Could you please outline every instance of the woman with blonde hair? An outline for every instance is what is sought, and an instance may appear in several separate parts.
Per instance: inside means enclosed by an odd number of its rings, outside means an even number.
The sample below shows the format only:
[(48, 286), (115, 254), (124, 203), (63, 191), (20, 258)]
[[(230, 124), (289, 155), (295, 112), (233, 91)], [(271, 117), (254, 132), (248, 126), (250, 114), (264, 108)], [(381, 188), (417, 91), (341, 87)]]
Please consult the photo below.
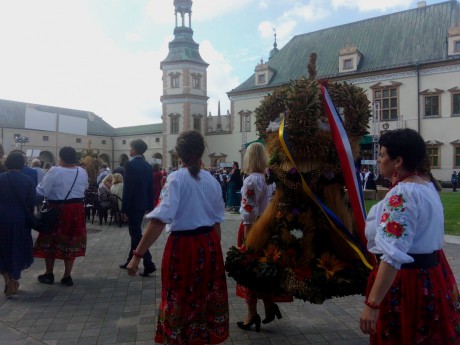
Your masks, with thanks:
[[(247, 176), (244, 180), (241, 192), (242, 197), (240, 211), (242, 221), (238, 233), (238, 247), (244, 246), (244, 241), (250, 230), (252, 225), (267, 207), (269, 200), (270, 191), (265, 179), (265, 172), (268, 162), (268, 154), (263, 144), (256, 142), (249, 146), (245, 154), (243, 162), (243, 170)], [(238, 327), (244, 330), (249, 330), (253, 323), (257, 332), (259, 332), (261, 322), (265, 324), (274, 320), (275, 316), (279, 318), (282, 317), (278, 306), (272, 302), (271, 296), (263, 296), (266, 318), (262, 321), (257, 312), (257, 304), (258, 294), (244, 286), (237, 284), (236, 291), (237, 296), (245, 299), (248, 307), (248, 312), (245, 320), (237, 323)]]
[(112, 179), (112, 185), (110, 189), (110, 191), (112, 195), (116, 195), (119, 199), (117, 199), (119, 209), (121, 210), (122, 203), (123, 189), (123, 176), (119, 173), (114, 173)]

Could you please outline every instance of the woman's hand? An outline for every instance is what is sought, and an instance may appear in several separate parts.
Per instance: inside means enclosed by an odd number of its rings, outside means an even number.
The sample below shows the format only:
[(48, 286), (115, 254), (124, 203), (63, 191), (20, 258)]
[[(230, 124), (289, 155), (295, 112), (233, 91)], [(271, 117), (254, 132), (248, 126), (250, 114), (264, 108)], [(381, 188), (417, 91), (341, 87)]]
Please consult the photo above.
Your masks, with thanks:
[(127, 270), (129, 275), (132, 276), (136, 276), (138, 270), (138, 266), (140, 261), (140, 259), (135, 256), (133, 256), (127, 266)]
[(376, 324), (379, 312), (379, 310), (377, 309), (372, 308), (366, 305), (365, 305), (360, 317), (360, 327), (361, 331), (365, 334), (370, 334), (372, 335), (376, 333)]

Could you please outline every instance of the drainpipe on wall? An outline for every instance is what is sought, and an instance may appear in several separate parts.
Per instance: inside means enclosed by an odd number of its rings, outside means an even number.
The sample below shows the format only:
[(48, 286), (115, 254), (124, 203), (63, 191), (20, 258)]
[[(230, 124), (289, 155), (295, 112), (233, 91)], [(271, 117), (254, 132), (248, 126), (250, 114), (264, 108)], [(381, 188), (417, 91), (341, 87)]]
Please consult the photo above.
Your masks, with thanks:
[(417, 103), (417, 130), (419, 134), (421, 131), (421, 126), (420, 101), (420, 66), (417, 62), (416, 66), (417, 82), (417, 97), (416, 95)]
[(115, 138), (111, 137), (112, 147), (112, 172), (115, 167), (115, 163), (114, 150), (114, 139)]

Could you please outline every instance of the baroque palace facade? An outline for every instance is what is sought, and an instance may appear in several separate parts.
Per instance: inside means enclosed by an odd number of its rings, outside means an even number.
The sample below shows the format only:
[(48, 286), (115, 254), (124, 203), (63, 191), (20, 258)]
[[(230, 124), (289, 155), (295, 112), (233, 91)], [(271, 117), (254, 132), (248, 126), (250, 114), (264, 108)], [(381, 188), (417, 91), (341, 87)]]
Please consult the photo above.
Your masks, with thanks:
[[(247, 144), (258, 139), (255, 127), (255, 111), (262, 99), (277, 87), (306, 75), (310, 54), (317, 53), (317, 78), (332, 81), (343, 81), (359, 85), (365, 90), (372, 105), (374, 115), (370, 125), (370, 135), (362, 139), (362, 154), (364, 159), (372, 159), (374, 154), (372, 140), (387, 130), (406, 127), (416, 129), (426, 140), (434, 176), (442, 180), (450, 180), (451, 171), (460, 169), (460, 4), (453, 0), (429, 6), (423, 1), (418, 3), (417, 8), (295, 36), (281, 49), (277, 48), (276, 39), (268, 60), (260, 62), (245, 82), (228, 92), (231, 110), (225, 114), (207, 115), (207, 64), (200, 56), (198, 44), (194, 41), (191, 24), (192, 0), (174, 0), (175, 10), (174, 40), (170, 42), (168, 56), (159, 64), (163, 74), (162, 123), (140, 126), (113, 128), (98, 116), (90, 112), (19, 102), (0, 100), (0, 139), (6, 153), (19, 148), (31, 156), (37, 155), (42, 161), (55, 162), (60, 147), (70, 145), (81, 151), (89, 146), (98, 150), (102, 159), (114, 166), (128, 159), (129, 141), (140, 137), (150, 146), (145, 157), (151, 162), (161, 162), (164, 167), (177, 166), (178, 160), (174, 150), (176, 138), (182, 130), (198, 129), (205, 137), (208, 146), (202, 161), (207, 167), (235, 161), (241, 162)], [(23, 137), (29, 138), (29, 142), (24, 142)]]

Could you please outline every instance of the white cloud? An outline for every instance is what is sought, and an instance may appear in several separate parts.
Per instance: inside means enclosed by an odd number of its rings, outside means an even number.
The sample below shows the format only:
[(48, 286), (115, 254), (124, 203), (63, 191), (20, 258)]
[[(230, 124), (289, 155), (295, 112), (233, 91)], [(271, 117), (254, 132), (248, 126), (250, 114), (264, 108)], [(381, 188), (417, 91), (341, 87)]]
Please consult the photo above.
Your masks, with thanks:
[(253, 0), (239, 0), (235, 1), (209, 0), (194, 0), (193, 5), (192, 20), (199, 21), (206, 21), (217, 18), (223, 15), (227, 15), (232, 12), (240, 11), (245, 7), (255, 1)]
[(277, 18), (271, 21), (264, 21), (259, 24), (258, 29), (261, 37), (267, 39), (273, 36), (273, 28), (276, 28), (277, 39), (281, 41), (289, 40), (293, 35), (300, 24), (304, 24), (306, 22), (320, 21), (327, 17), (332, 13), (325, 7), (323, 2), (311, 1), (306, 5), (302, 5), (298, 3), (293, 4), (293, 6), (284, 12)]
[(222, 53), (218, 52), (213, 46), (211, 42), (205, 40), (200, 43), (200, 53), (202, 57), (209, 65), (207, 70), (208, 92), (209, 101), (208, 102), (208, 111), (215, 115), (217, 114), (218, 104), (219, 99), (221, 103), (221, 114), (226, 114), (227, 110), (230, 110), (230, 103), (226, 92), (238, 86), (240, 82), (237, 78), (232, 76), (232, 66)]
[(332, 0), (332, 6), (334, 10), (344, 7), (354, 9), (356, 9), (361, 12), (365, 12), (377, 10), (383, 12), (393, 9), (405, 9), (410, 7), (412, 0), (388, 0), (384, 1), (376, 0), (357, 0), (353, 1), (345, 0)]
[[(174, 8), (173, 1), (157, 0), (149, 0), (146, 4), (145, 8), (145, 12), (147, 16), (151, 18), (155, 24), (164, 24), (171, 25), (172, 21), (174, 17)], [(193, 19), (193, 14), (192, 17)]]
[(315, 1), (311, 1), (306, 5), (297, 4), (290, 9), (283, 13), (282, 18), (286, 19), (293, 18), (298, 18), (305, 21), (319, 21), (325, 18), (330, 15), (330, 11), (324, 7), (324, 2)]
[(259, 8), (263, 9), (267, 9), (269, 7), (269, 3), (268, 5), (267, 0), (260, 0), (259, 3)]
[(161, 103), (157, 95), (162, 95), (161, 73), (158, 63), (167, 56), (168, 49), (167, 44), (172, 38), (166, 36), (159, 51), (127, 52), (109, 38), (81, 2), (43, 1), (38, 2), (31, 1), (27, 11), (23, 11), (24, 6), (13, 2), (3, 5), (0, 14), (0, 37), (3, 47), (1, 56), (0, 73), (2, 80), (0, 87), (0, 98), (90, 111), (94, 112), (115, 127), (160, 122), (161, 118)]

